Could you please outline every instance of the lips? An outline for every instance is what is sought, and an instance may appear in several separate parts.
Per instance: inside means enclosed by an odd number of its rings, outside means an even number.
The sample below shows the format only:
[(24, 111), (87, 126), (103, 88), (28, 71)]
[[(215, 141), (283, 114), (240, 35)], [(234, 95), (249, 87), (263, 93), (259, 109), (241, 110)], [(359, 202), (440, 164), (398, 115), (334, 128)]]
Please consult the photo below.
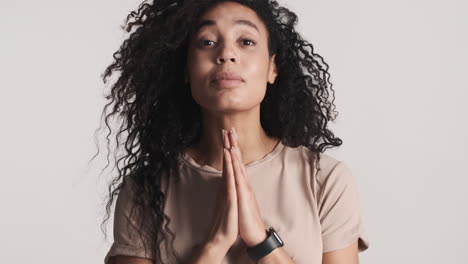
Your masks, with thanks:
[(235, 80), (244, 82), (242, 81), (244, 81), (242, 77), (236, 73), (234, 72), (217, 72), (212, 80), (214, 82), (219, 82), (223, 80), (233, 81)]

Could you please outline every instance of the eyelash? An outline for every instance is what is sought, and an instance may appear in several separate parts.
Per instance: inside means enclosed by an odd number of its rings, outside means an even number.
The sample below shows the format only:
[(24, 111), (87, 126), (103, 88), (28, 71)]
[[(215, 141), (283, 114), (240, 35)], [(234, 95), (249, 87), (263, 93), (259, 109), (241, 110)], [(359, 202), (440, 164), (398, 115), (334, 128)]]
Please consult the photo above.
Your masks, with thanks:
[[(242, 39), (242, 41), (248, 41), (252, 42), (252, 45), (246, 45), (248, 46), (252, 46), (256, 45), (256, 42), (250, 39)], [(203, 44), (207, 41), (215, 42), (214, 41), (208, 40), (202, 40), (202, 44), (204, 47), (205, 45), (203, 45)]]

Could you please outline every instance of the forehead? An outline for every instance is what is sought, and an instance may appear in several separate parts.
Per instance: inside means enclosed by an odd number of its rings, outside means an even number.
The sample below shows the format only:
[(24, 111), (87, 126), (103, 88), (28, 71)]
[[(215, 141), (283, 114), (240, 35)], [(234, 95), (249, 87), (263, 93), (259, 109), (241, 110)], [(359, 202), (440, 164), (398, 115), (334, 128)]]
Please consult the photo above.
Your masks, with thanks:
[(193, 32), (196, 33), (207, 28), (212, 28), (223, 25), (224, 26), (236, 27), (240, 26), (247, 27), (254, 31), (256, 31), (260, 34), (266, 30), (263, 23), (254, 11), (248, 7), (234, 2), (227, 1), (217, 4), (213, 6), (203, 13), (194, 26)]

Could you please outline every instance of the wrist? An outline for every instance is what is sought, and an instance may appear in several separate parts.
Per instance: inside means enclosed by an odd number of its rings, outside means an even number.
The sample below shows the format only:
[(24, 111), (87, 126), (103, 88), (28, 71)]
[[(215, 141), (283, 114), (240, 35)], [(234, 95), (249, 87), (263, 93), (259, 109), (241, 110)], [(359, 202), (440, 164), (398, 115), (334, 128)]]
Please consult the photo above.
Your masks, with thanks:
[(206, 255), (208, 255), (211, 260), (213, 260), (212, 262), (210, 261), (209, 263), (221, 263), (222, 260), (226, 254), (229, 249), (229, 246), (221, 240), (209, 240), (204, 244), (203, 248), (203, 252), (204, 251)]
[(255, 246), (261, 243), (267, 239), (268, 237), (267, 231), (266, 230), (262, 233), (260, 233), (252, 239), (248, 241), (245, 241), (246, 246), (250, 248)]
[(205, 245), (207, 248), (219, 250), (223, 251), (224, 250), (227, 252), (232, 245), (232, 243), (230, 244), (228, 244), (227, 240), (223, 238), (219, 237), (213, 237), (210, 239), (206, 240)]
[(283, 241), (281, 239), (274, 229), (273, 227), (270, 227), (267, 232), (267, 237), (265, 240), (258, 244), (247, 248), (247, 253), (252, 260), (256, 262), (270, 254), (275, 249), (284, 245)]

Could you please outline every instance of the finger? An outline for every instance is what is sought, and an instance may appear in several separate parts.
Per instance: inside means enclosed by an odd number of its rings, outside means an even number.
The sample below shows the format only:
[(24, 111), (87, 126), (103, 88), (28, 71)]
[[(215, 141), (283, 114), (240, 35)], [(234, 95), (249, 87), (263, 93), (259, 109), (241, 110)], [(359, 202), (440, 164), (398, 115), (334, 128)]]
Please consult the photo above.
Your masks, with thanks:
[(229, 149), (230, 149), (230, 141), (228, 136), (226, 130), (222, 129), (223, 135), (223, 142), (224, 148)]
[[(240, 149), (239, 146), (238, 137), (234, 127), (229, 131), (229, 137), (231, 145), (232, 145), (238, 148), (239, 149)], [(242, 156), (241, 159), (242, 161)]]
[(232, 128), (229, 133), (229, 136), (231, 145), (236, 146), (234, 147), (238, 150), (234, 153), (238, 158), (238, 160), (242, 170), (244, 178), (245, 177), (247, 177), (247, 173), (244, 165), (242, 155), (239, 146), (238, 137), (236, 133), (235, 128)]
[(223, 129), (222, 128), (223, 136), (223, 142), (224, 148), (223, 148), (225, 159), (226, 159), (224, 165), (223, 163), (223, 168), (226, 168), (225, 174), (227, 182), (229, 185), (227, 186), (228, 190), (235, 190), (235, 181), (234, 174), (232, 166), (232, 156), (230, 152), (227, 150), (230, 148), (230, 144), (227, 131)]
[(239, 160), (236, 152), (239, 150), (235, 147), (232, 147), (230, 152), (232, 160), (232, 165), (234, 172), (236, 182), (237, 186), (235, 187), (240, 187), (241, 190), (244, 190), (246, 185), (246, 177), (244, 174), (244, 170), (240, 167), (244, 165), (242, 165)]
[(225, 178), (226, 184), (226, 189), (227, 195), (233, 199), (237, 197), (236, 192), (236, 188), (235, 183), (236, 185), (234, 174), (232, 163), (231, 159), (232, 160), (230, 152), (226, 149), (223, 148), (223, 174)]

